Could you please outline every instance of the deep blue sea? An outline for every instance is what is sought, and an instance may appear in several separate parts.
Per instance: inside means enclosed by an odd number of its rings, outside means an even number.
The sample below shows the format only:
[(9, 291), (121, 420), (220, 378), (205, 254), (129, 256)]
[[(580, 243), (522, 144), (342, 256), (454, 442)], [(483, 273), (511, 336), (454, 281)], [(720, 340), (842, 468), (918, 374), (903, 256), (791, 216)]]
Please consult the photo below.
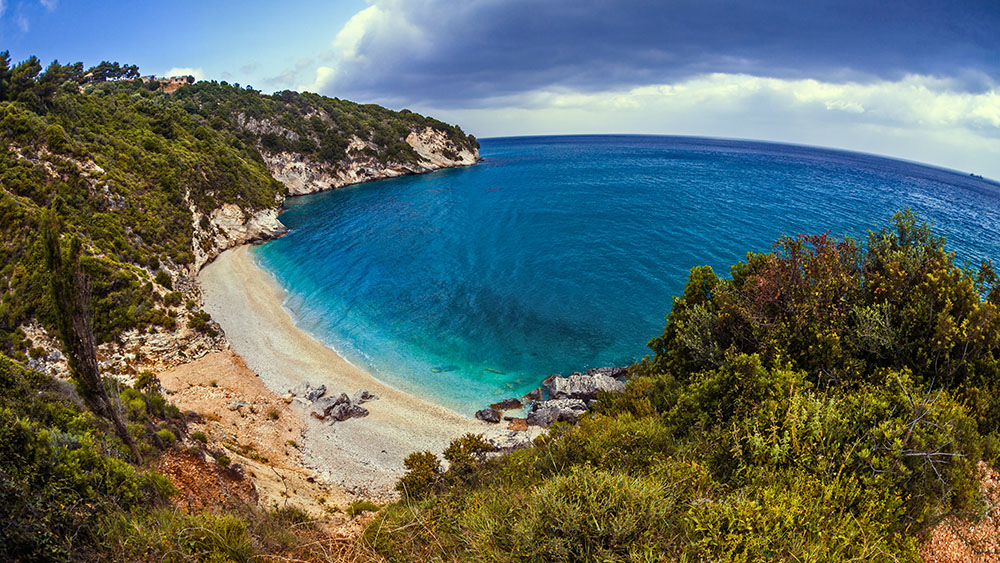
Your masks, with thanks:
[(690, 267), (708, 264), (722, 274), (749, 251), (767, 251), (782, 234), (817, 233), (858, 236), (887, 223), (895, 212), (907, 206), (932, 223), (961, 261), (978, 264), (984, 258), (1000, 259), (1000, 185), (955, 172), (863, 154), (767, 143), (661, 136), (572, 136), (482, 139), (482, 164), (378, 182), (287, 200), (282, 220), (292, 232), (255, 250), (256, 261), (274, 275), (289, 293), (285, 305), (299, 326), (388, 384), (468, 414), (492, 401), (529, 391), (547, 375), (629, 363), (646, 355), (648, 340), (661, 332), (674, 295), (681, 293)]

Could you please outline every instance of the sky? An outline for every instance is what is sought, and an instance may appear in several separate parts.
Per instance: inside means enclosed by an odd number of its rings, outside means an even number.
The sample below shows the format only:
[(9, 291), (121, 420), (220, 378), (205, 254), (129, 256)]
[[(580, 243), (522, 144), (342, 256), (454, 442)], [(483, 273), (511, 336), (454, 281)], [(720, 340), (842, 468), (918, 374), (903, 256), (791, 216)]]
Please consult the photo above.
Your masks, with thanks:
[(250, 85), (265, 92), (292, 89), (417, 111), (459, 125), (479, 137), (546, 134), (607, 133), (670, 134), (755, 139), (849, 149), (912, 160), (1000, 179), (1000, 1), (867, 0), (815, 1), (631, 0), (421, 0), (261, 1), (85, 2), (81, 0), (0, 0), (0, 49), (9, 49), (15, 62), (36, 54), (44, 63), (112, 60), (139, 65), (142, 74), (193, 74), (198, 78)]

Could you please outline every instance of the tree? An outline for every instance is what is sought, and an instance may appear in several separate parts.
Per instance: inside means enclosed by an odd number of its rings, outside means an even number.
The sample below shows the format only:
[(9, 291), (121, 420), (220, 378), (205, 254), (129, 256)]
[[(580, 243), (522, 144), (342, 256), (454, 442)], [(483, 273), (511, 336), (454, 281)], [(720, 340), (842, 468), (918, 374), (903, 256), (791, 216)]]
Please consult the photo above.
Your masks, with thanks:
[(130, 449), (136, 461), (141, 464), (142, 457), (118, 410), (109, 398), (101, 376), (96, 353), (96, 343), (89, 311), (90, 299), (90, 288), (80, 263), (82, 244), (77, 236), (69, 236), (69, 247), (65, 253), (61, 248), (58, 220), (54, 212), (50, 209), (46, 214), (43, 230), (44, 246), (47, 266), (51, 276), (50, 286), (51, 296), (55, 309), (58, 332), (68, 359), (72, 377), (81, 395), (91, 410), (112, 422), (118, 435)]
[(6, 101), (9, 90), (11, 73), (10, 66), (10, 58), (9, 51), (0, 52), (0, 101)]

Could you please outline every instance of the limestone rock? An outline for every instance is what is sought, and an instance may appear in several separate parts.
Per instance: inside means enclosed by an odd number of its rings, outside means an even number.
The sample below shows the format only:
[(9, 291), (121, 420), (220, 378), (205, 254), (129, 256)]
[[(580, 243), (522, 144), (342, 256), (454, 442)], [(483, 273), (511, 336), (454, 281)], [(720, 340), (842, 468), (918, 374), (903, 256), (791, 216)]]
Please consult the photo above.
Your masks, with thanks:
[(378, 396), (372, 393), (367, 390), (360, 390), (353, 396), (352, 401), (355, 404), (362, 404), (366, 402), (379, 399)]
[(320, 385), (319, 387), (313, 388), (308, 391), (305, 395), (305, 398), (310, 401), (315, 401), (321, 397), (326, 393), (326, 385)]
[(586, 374), (575, 373), (568, 377), (551, 376), (542, 382), (550, 399), (562, 399), (569, 398), (587, 400), (594, 399), (599, 392), (604, 391), (619, 392), (624, 389), (624, 384), (616, 379), (602, 373)]
[(496, 410), (492, 408), (485, 409), (481, 409), (474, 414), (476, 418), (485, 422), (493, 424), (498, 424), (500, 421), (500, 413)]
[(572, 423), (576, 423), (580, 415), (588, 409), (586, 403), (580, 399), (559, 399), (555, 400), (533, 402), (532, 408), (527, 417), (526, 424), (546, 428), (558, 421)]
[(612, 367), (592, 368), (587, 370), (587, 375), (592, 375), (599, 374), (608, 376), (614, 378), (626, 377), (628, 371), (628, 367), (622, 367), (610, 366)]
[(539, 387), (525, 394), (523, 398), (527, 401), (537, 401), (543, 399), (543, 388)]

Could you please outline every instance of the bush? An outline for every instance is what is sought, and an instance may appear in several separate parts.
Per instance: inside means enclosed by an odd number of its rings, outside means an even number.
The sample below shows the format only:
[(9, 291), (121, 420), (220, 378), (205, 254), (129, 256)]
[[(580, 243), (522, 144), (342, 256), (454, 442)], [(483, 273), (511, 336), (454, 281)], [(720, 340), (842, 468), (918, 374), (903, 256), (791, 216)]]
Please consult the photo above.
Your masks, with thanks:
[(489, 461), (468, 435), (445, 450), (451, 465), (443, 475), (431, 453), (412, 454), (398, 486), (406, 501), (385, 507), (365, 535), (389, 560), (429, 560), (448, 552), (458, 560), (477, 558), (508, 561), (661, 560), (759, 561), (764, 560), (916, 560), (922, 533), (947, 514), (975, 512), (981, 504), (975, 465), (997, 458), (1000, 418), (1000, 291), (991, 265), (961, 268), (929, 228), (904, 211), (890, 227), (869, 234), (867, 244), (821, 236), (781, 239), (770, 254), (751, 254), (723, 280), (709, 268), (693, 268), (683, 295), (676, 298), (662, 334), (649, 342), (654, 354), (628, 370), (632, 377), (622, 394), (601, 396), (593, 414), (574, 427), (555, 425), (531, 447)]
[(156, 434), (163, 443), (165, 447), (169, 447), (176, 441), (176, 437), (173, 432), (168, 429), (161, 429), (156, 431)]
[(437, 456), (427, 451), (410, 453), (404, 461), (405, 474), (396, 485), (396, 490), (410, 498), (421, 498), (432, 492), (441, 474), (441, 467)]
[(352, 518), (365, 512), (376, 512), (379, 510), (379, 506), (371, 502), (362, 500), (358, 500), (350, 503), (346, 512), (348, 517)]
[(159, 270), (154, 279), (156, 283), (169, 290), (173, 289), (172, 288), (172, 280), (170, 275), (164, 270)]

